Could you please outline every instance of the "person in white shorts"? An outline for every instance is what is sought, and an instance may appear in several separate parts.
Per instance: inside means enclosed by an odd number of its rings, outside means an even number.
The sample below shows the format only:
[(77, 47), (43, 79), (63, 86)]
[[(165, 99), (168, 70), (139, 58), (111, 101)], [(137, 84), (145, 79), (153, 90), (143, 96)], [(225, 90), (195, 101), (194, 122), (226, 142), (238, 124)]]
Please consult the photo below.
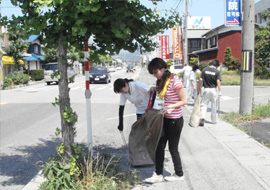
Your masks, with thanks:
[(190, 72), (189, 79), (188, 93), (188, 97), (187, 100), (190, 101), (193, 97), (194, 101), (197, 99), (197, 80), (196, 73), (197, 69), (199, 69), (198, 65), (193, 65), (192, 67), (192, 71)]
[(184, 87), (187, 88), (189, 87), (189, 77), (191, 70), (192, 72), (192, 67), (187, 64), (185, 64), (185, 66), (183, 70), (184, 74), (183, 72), (183, 77)]
[(212, 123), (217, 123), (216, 104), (217, 98), (221, 96), (221, 77), (220, 73), (217, 69), (220, 65), (218, 60), (215, 60), (210, 63), (208, 67), (204, 68), (201, 74), (199, 83), (198, 88), (198, 95), (201, 91), (201, 88), (203, 85), (204, 89), (202, 93), (201, 110), (201, 117), (199, 126), (204, 126), (204, 125), (207, 109), (208, 104), (211, 102), (211, 109), (212, 107), (211, 115), (211, 119)]

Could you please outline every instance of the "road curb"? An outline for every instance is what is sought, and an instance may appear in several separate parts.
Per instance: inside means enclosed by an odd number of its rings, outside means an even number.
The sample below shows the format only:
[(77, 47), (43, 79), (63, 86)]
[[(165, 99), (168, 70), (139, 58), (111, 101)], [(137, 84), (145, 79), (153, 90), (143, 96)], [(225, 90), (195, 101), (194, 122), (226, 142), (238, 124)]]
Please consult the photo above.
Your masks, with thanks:
[(43, 178), (42, 171), (41, 169), (36, 176), (21, 190), (38, 190), (38, 189), (41, 184), (42, 183), (46, 181), (46, 180), (47, 179)]

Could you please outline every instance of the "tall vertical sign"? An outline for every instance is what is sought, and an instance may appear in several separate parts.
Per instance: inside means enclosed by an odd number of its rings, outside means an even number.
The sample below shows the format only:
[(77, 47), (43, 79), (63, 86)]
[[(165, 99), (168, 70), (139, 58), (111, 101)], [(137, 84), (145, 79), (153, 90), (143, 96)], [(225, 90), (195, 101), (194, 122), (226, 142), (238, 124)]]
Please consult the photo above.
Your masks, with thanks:
[(163, 35), (159, 36), (159, 57), (163, 59), (169, 59), (169, 35)]
[(180, 46), (179, 31), (179, 27), (174, 27), (172, 28), (173, 36), (173, 59), (180, 59), (182, 58), (182, 54), (180, 50)]
[(225, 25), (228, 26), (241, 26), (241, 0), (225, 0)]

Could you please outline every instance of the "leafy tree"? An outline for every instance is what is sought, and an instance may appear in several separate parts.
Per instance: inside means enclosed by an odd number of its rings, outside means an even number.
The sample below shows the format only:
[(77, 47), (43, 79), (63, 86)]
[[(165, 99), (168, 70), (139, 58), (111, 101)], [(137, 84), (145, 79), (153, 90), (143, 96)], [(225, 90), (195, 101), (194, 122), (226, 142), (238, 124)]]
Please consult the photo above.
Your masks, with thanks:
[(173, 61), (170, 59), (171, 60), (167, 60), (167, 62), (168, 66), (169, 66), (173, 65)]
[(227, 70), (239, 70), (241, 65), (241, 64), (238, 59), (233, 56), (232, 57), (231, 49), (232, 48), (228, 47), (225, 49), (224, 56), (224, 60), (223, 64), (229, 69)]
[(206, 62), (202, 62), (198, 65), (199, 67), (200, 72), (201, 71), (205, 68), (209, 66), (210, 65)]
[(270, 67), (270, 20), (270, 11), (266, 11), (262, 13), (261, 17), (265, 20), (269, 19), (266, 27), (260, 26), (258, 28), (255, 32), (255, 50), (254, 57), (255, 55), (255, 60), (262, 68), (263, 66), (262, 70), (266, 70), (266, 67)]
[(57, 49), (55, 48), (45, 48), (43, 49), (45, 53), (44, 57), (45, 61), (49, 63), (52, 62), (57, 62)]
[[(99, 54), (107, 53), (111, 54), (116, 53), (117, 55), (122, 48), (133, 53), (138, 48), (143, 51), (153, 51), (155, 43), (151, 39), (151, 37), (173, 26), (173, 20), (180, 21), (179, 15), (170, 15), (165, 18), (161, 17), (159, 13), (144, 6), (137, 0), (106, 1), (92, 0), (87, 1), (83, 0), (70, 1), (56, 0), (12, 0), (13, 5), (18, 6), (22, 9), (22, 16), (14, 17), (10, 20), (6, 17), (1, 18), (0, 25), (8, 25), (9, 30), (26, 32), (29, 34), (41, 34), (44, 42), (48, 47), (52, 47), (57, 43), (58, 59), (60, 76), (59, 83), (59, 97), (55, 104), (60, 105), (61, 125), (61, 131), (64, 147), (63, 157), (65, 161), (72, 155), (74, 151), (72, 147), (75, 130), (74, 126), (77, 120), (76, 114), (70, 106), (70, 101), (67, 74), (67, 50), (69, 46), (73, 46), (81, 50), (91, 36), (92, 42), (88, 44), (91, 51), (90, 62), (96, 59)], [(42, 10), (43, 7), (48, 7), (47, 11)]]
[(10, 32), (9, 35), (9, 40), (10, 44), (9, 47), (5, 49), (7, 55), (13, 57), (16, 67), (17, 70), (21, 69), (20, 68), (19, 59), (20, 61), (23, 57), (22, 53), (23, 51), (23, 50), (27, 49), (29, 45), (26, 43), (22, 41), (22, 35), (17, 32), (13, 32), (15, 33)]
[(197, 57), (191, 57), (190, 62), (189, 60), (189, 65), (191, 66), (195, 65), (199, 65), (198, 64), (199, 61)]
[(224, 60), (223, 64), (228, 68), (229, 68), (229, 66), (231, 63), (233, 59), (232, 54), (231, 56), (232, 52), (231, 54), (231, 49), (232, 48), (228, 47), (225, 49), (224, 56), (223, 60)]
[(71, 61), (71, 65), (73, 65), (74, 62), (79, 60), (80, 58), (80, 54), (78, 50), (75, 50), (77, 49), (73, 46), (71, 46), (68, 50), (68, 56), (67, 56), (70, 61)]
[(98, 58), (98, 60), (99, 58), (98, 63), (104, 64), (107, 63), (111, 63), (112, 61), (112, 59), (110, 55), (106, 54), (107, 55), (99, 55)]

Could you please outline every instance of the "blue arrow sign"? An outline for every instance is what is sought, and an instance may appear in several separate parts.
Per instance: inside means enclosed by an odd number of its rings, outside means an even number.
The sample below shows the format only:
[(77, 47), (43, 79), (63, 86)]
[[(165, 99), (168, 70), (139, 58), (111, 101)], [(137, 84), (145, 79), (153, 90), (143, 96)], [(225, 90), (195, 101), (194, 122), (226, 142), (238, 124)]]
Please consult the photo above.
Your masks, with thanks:
[(241, 0), (225, 0), (225, 25), (228, 26), (241, 26)]

